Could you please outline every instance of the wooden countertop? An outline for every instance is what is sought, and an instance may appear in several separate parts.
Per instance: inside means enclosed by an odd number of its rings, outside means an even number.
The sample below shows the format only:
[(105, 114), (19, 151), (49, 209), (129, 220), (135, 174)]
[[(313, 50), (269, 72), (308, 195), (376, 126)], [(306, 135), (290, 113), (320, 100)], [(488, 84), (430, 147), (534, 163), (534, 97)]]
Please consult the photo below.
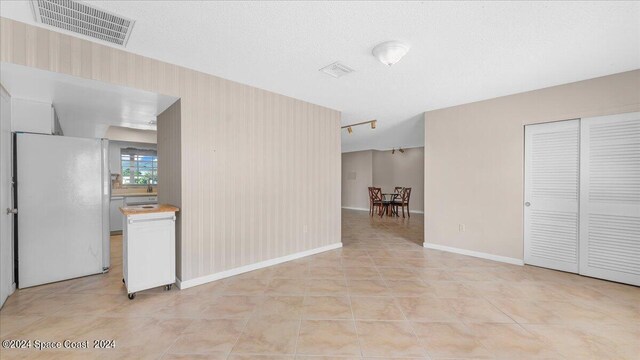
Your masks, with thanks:
[(145, 214), (167, 212), (178, 212), (179, 208), (169, 204), (159, 204), (155, 205), (142, 205), (128, 206), (119, 208), (120, 212), (126, 216), (132, 215)]
[(112, 192), (111, 196), (112, 198), (117, 197), (136, 197), (153, 196), (157, 196), (157, 192), (147, 193), (114, 193)]

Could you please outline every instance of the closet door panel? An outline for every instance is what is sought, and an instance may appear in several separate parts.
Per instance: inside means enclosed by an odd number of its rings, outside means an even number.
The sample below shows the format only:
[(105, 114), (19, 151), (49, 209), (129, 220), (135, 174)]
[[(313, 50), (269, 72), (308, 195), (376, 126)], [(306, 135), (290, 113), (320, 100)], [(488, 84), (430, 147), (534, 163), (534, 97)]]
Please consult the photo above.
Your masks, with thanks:
[(578, 213), (579, 187), (579, 119), (525, 126), (525, 184), (524, 217), (525, 263), (570, 272), (578, 272), (578, 243), (579, 217)]
[(640, 112), (617, 115), (582, 119), (581, 128), (580, 244), (580, 274), (636, 285), (640, 285)]

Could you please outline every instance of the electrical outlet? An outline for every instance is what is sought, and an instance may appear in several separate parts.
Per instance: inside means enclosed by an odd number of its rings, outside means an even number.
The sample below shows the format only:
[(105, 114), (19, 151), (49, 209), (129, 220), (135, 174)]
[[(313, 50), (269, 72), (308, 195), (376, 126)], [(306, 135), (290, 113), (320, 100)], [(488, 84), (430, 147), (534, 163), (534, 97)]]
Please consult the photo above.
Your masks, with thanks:
[(308, 231), (308, 226), (305, 224), (303, 227), (303, 232), (305, 235)]
[(459, 232), (465, 232), (466, 230), (465, 224), (459, 224)]

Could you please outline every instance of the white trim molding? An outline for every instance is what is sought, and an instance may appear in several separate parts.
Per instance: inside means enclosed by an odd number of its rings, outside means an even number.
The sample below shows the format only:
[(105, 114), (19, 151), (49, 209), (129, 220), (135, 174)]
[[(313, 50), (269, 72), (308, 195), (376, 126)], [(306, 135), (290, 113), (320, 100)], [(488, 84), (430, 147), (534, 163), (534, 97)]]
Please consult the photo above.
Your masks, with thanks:
[[(342, 206), (342, 209), (352, 210), (361, 211), (368, 211), (370, 210), (366, 208), (350, 207)], [(420, 214), (424, 214), (424, 211), (412, 210), (410, 210), (412, 214), (413, 213)]]
[(342, 247), (342, 243), (340, 242), (321, 247), (292, 254), (264, 261), (236, 268), (208, 275), (184, 281), (176, 278), (176, 284), (179, 289), (185, 289), (218, 280), (233, 276), (252, 271), (271, 266), (316, 254), (337, 249)]
[(369, 209), (365, 208), (351, 207), (347, 207), (343, 206), (342, 209), (352, 210), (363, 211), (369, 211)]
[(521, 259), (513, 258), (486, 253), (446, 246), (424, 242), (423, 247), (430, 249), (444, 251), (453, 253), (475, 257), (494, 261), (523, 266), (525, 262)]

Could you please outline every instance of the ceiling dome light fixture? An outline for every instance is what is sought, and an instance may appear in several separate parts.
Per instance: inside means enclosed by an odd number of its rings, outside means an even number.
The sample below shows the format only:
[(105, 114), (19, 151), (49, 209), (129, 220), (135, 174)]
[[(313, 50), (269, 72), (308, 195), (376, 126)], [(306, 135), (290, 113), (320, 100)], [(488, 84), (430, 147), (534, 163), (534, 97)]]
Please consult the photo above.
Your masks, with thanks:
[(378, 60), (389, 67), (393, 65), (402, 59), (410, 49), (410, 46), (404, 43), (397, 41), (389, 41), (379, 44), (373, 48), (372, 53)]

